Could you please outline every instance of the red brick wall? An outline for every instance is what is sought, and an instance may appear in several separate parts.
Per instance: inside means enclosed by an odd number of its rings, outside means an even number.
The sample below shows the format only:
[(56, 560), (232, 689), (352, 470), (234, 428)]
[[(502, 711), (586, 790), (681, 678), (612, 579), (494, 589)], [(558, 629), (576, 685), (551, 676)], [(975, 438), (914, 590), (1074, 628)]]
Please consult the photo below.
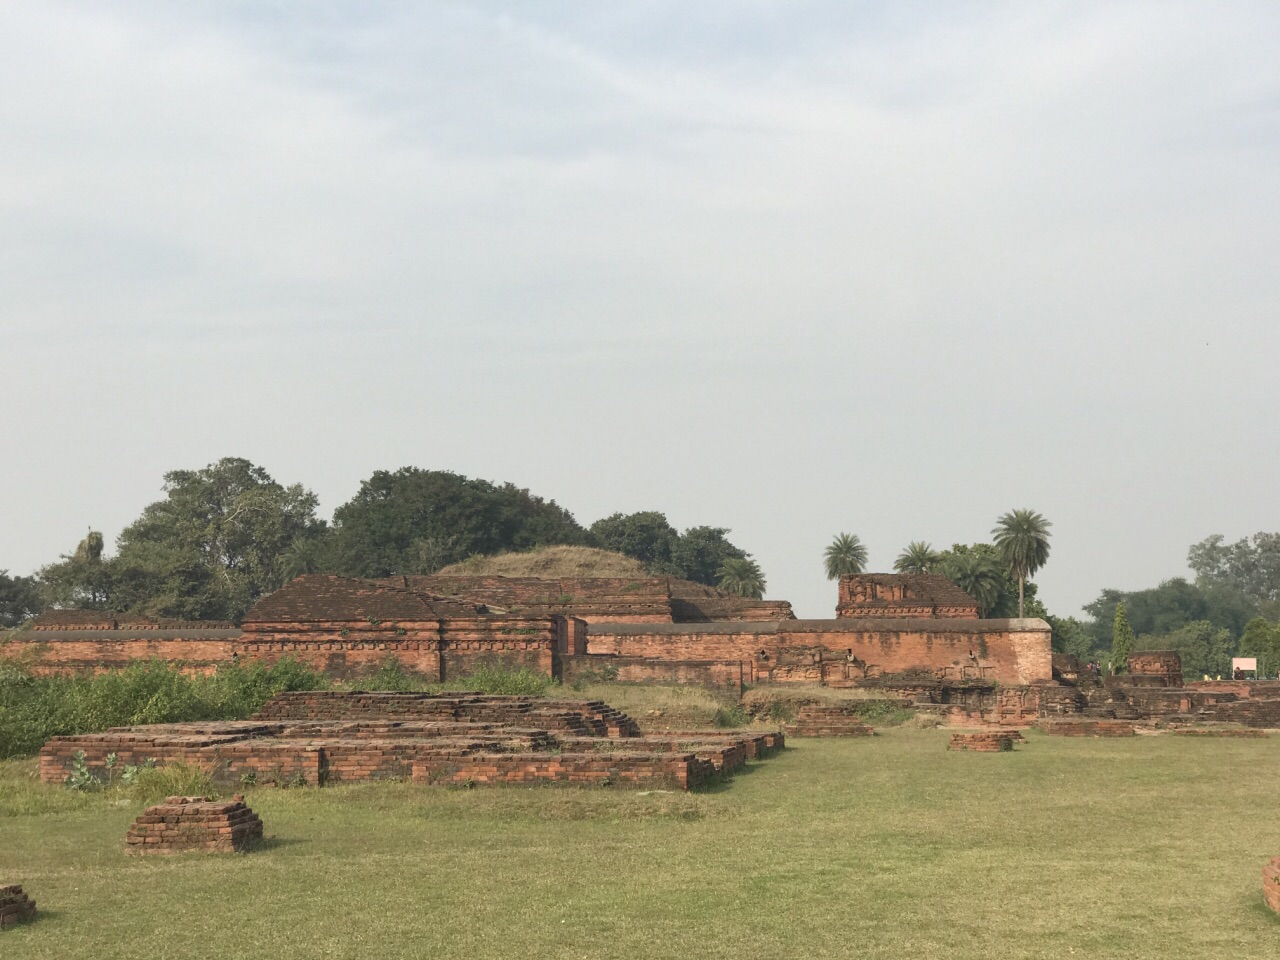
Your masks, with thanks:
[(694, 684), (741, 693), (744, 681), (744, 669), (742, 661), (681, 661), (612, 657), (585, 656), (564, 658), (562, 662), (562, 679), (567, 684), (577, 679), (594, 680), (607, 678), (618, 682)]
[[(779, 680), (811, 680), (822, 674), (822, 662), (847, 660), (851, 650), (855, 672), (871, 677), (925, 669), (944, 679), (987, 679), (1015, 685), (1051, 680), (1050, 628), (1043, 621), (959, 620), (868, 620), (782, 621), (766, 624), (687, 624), (651, 628), (592, 626), (588, 646), (590, 653), (669, 660), (751, 661), (757, 674), (763, 666)], [(758, 657), (763, 650), (768, 660)]]

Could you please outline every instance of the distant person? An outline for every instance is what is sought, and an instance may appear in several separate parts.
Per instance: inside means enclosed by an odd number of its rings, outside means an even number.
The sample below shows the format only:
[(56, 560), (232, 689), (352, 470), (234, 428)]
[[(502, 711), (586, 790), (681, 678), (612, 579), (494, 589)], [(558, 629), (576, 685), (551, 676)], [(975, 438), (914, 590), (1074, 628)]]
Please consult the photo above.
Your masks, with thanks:
[(1239, 681), (1244, 680), (1245, 676), (1244, 672), (1242, 668), (1236, 667), (1234, 671), (1233, 678), (1234, 680)]

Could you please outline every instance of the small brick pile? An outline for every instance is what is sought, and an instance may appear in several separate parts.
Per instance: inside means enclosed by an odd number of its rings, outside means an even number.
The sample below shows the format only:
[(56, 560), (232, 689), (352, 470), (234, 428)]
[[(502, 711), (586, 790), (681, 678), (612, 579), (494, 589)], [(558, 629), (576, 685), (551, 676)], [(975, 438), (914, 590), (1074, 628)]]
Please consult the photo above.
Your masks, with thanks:
[(956, 750), (976, 752), (1004, 752), (1013, 750), (1013, 737), (1008, 731), (987, 731), (976, 733), (952, 733), (948, 746), (948, 750)]
[(1264, 900), (1267, 906), (1272, 910), (1280, 913), (1280, 856), (1276, 856), (1262, 870)]
[(872, 736), (876, 733), (873, 728), (863, 723), (860, 717), (850, 707), (839, 705), (808, 704), (801, 707), (792, 723), (784, 724), (784, 733), (789, 736), (818, 737), (839, 737)]
[(1132, 723), (1122, 721), (1121, 720), (1057, 720), (1043, 721), (1038, 725), (1044, 733), (1059, 736), (1084, 737), (1123, 737), (1134, 736), (1136, 731)]
[(36, 903), (24, 893), (21, 885), (16, 884), (0, 885), (0, 931), (33, 918), (36, 912)]
[(215, 802), (206, 797), (170, 796), (162, 803), (148, 808), (130, 827), (126, 837), (126, 852), (130, 854), (171, 854), (189, 851), (238, 852), (263, 838), (263, 823), (238, 795), (230, 802)]

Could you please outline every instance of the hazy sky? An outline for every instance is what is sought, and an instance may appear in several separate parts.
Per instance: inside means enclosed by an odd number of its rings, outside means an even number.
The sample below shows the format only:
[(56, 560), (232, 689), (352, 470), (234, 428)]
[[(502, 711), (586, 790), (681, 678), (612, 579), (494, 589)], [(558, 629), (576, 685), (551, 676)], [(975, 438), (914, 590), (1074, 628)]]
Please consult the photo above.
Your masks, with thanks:
[(664, 510), (676, 526), (721, 525), (764, 566), (771, 596), (791, 599), (802, 616), (832, 616), (835, 587), (822, 578), (821, 551), (838, 531), (858, 532), (882, 571), (909, 540), (984, 540), (1000, 512), (1030, 506), (1054, 521), (1051, 559), (1038, 578), (1051, 611), (1074, 614), (1106, 585), (1134, 590), (1186, 572), (1186, 547), (1208, 535), (1276, 530), (1280, 437), (1280, 6), (1273, 2), (703, 3), (70, 3), (6, 1), (0, 8), (0, 457), (0, 568), (24, 574), (70, 550), (91, 525), (111, 539), (161, 492), (162, 473), (239, 455), (317, 492), (327, 516), (375, 469), (414, 465), (516, 483), (565, 505), (584, 525), (615, 511)]

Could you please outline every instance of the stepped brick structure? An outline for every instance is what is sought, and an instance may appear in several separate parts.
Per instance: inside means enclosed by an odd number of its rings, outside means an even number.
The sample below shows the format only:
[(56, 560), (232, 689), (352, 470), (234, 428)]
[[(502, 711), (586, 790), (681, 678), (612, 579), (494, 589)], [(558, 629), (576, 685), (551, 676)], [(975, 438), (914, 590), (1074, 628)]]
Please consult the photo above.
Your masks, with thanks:
[(36, 902), (28, 897), (23, 891), (22, 886), (18, 884), (0, 885), (0, 931), (34, 918), (36, 911)]
[(800, 708), (794, 720), (784, 725), (786, 736), (824, 737), (875, 736), (874, 728), (865, 724), (856, 712), (856, 706), (840, 704), (806, 704)]
[(976, 601), (946, 577), (936, 574), (857, 574), (841, 576), (839, 583), (837, 618), (978, 619), (978, 607)]
[(165, 855), (194, 851), (230, 853), (243, 851), (263, 839), (263, 823), (238, 795), (230, 802), (216, 802), (207, 797), (169, 796), (163, 803), (147, 808), (130, 827), (126, 836), (126, 853), (138, 855)]
[(762, 758), (784, 745), (783, 734), (706, 731), (645, 737), (631, 718), (601, 703), (522, 697), (377, 693), (301, 692), (278, 695), (251, 721), (155, 725), (112, 729), (104, 733), (50, 739), (41, 750), (40, 777), (46, 783), (61, 783), (79, 760), (95, 775), (105, 776), (108, 754), (125, 764), (188, 762), (201, 768), (222, 786), (244, 783), (313, 785), (396, 778), (422, 783), (531, 783), (544, 781), (605, 784), (644, 784), (693, 789), (740, 768), (749, 759)]
[(1081, 737), (1125, 737), (1134, 736), (1136, 732), (1134, 726), (1130, 723), (1114, 720), (1055, 720), (1044, 720), (1037, 725), (1046, 734), (1058, 736)]

